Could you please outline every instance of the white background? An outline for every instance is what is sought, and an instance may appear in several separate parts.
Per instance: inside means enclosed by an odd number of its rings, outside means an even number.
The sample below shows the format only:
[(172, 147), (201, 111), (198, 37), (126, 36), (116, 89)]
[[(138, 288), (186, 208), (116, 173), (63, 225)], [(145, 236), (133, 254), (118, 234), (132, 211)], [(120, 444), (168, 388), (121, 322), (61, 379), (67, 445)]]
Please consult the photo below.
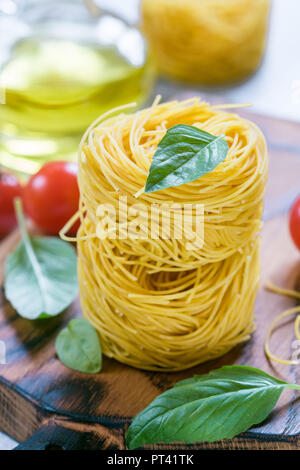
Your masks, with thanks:
[[(300, 120), (300, 101), (292, 87), (300, 88), (300, 0), (273, 0), (273, 6), (271, 15), (268, 45), (264, 62), (258, 73), (245, 83), (237, 87), (217, 92), (229, 102), (251, 102), (255, 111), (288, 119)], [(136, 23), (138, 19), (138, 8), (139, 0), (96, 0), (101, 4), (125, 16), (128, 21)], [(16, 443), (7, 437), (0, 433), (0, 449), (9, 449), (14, 447)]]

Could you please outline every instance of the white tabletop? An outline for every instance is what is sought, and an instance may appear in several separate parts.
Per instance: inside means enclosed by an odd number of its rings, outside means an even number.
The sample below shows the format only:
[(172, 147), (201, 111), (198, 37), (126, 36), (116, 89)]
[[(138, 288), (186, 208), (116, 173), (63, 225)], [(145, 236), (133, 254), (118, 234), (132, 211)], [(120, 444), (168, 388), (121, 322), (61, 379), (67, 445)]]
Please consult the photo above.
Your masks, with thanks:
[[(300, 121), (300, 55), (299, 51), (300, 39), (300, 29), (299, 25), (300, 11), (300, 0), (273, 0), (273, 5), (270, 22), (269, 39), (265, 59), (259, 71), (248, 81), (236, 87), (217, 91), (221, 96), (225, 98), (227, 102), (252, 103), (254, 111), (287, 119)], [(136, 23), (138, 18), (138, 8), (139, 0), (96, 0), (101, 4), (122, 14), (130, 21)], [(17, 444), (15, 442), (0, 432), (0, 449), (11, 449)]]

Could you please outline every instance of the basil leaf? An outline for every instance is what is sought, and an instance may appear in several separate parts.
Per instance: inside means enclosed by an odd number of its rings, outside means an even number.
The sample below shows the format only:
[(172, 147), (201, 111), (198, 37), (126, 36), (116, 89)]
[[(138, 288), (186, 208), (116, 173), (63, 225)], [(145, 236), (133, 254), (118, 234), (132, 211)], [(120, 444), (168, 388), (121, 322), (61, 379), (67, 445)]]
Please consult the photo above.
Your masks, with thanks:
[(21, 201), (17, 201), (15, 206), (23, 240), (7, 258), (5, 265), (5, 282), (4, 287), (6, 297), (21, 316), (31, 320), (59, 314), (73, 301), (77, 294), (78, 288), (75, 250), (70, 244), (54, 237), (30, 237), (26, 230)]
[(189, 443), (204, 441), (213, 442), (218, 440), (231, 438), (264, 420), (272, 410), (284, 388), (288, 387), (300, 390), (300, 385), (289, 384), (273, 377), (258, 369), (245, 366), (231, 366), (222, 368), (208, 374), (179, 382), (171, 389), (159, 396), (143, 411), (135, 417), (127, 433), (127, 445), (130, 450), (146, 444), (152, 444), (160, 442), (168, 443), (178, 441)]
[(174, 384), (174, 387), (178, 387), (192, 384), (214, 379), (214, 378), (219, 379), (224, 376), (227, 380), (229, 375), (231, 381), (235, 381), (237, 383), (248, 383), (249, 378), (250, 376), (255, 384), (258, 379), (264, 378), (274, 380), (278, 383), (286, 385), (287, 383), (271, 376), (262, 370), (248, 366), (235, 365), (233, 366), (224, 366), (220, 369), (211, 372), (207, 374), (199, 375), (195, 375), (191, 378), (180, 381)]
[(96, 373), (100, 371), (102, 366), (102, 357), (100, 344), (97, 332), (89, 322), (82, 318), (75, 318), (70, 321), (67, 327), (60, 332), (56, 340), (56, 344), (55, 345), (57, 354), (61, 362), (68, 367), (81, 372), (91, 373)]
[(228, 144), (221, 136), (217, 137), (197, 128), (193, 126), (178, 124), (167, 130), (166, 134), (160, 142), (154, 155), (145, 187), (145, 192), (147, 193), (181, 185), (195, 180), (215, 169), (226, 157), (228, 152)]

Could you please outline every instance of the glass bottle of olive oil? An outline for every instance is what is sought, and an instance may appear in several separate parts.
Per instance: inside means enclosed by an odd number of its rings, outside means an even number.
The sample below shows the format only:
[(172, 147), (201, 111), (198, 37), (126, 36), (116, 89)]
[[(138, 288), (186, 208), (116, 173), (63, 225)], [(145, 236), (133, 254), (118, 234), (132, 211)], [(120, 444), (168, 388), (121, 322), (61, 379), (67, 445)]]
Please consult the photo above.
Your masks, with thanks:
[[(4, 100), (0, 107), (0, 164), (11, 169), (24, 173), (33, 173), (47, 160), (76, 159), (76, 152), (81, 136), (86, 128), (102, 113), (121, 104), (134, 101), (139, 104), (145, 99), (151, 88), (153, 77), (152, 67), (148, 60), (144, 40), (140, 33), (117, 18), (104, 13), (99, 18), (90, 18), (83, 3), (74, 1), (44, 1), (39, 5), (31, 6), (36, 10), (22, 15), (27, 24), (22, 37), (18, 36), (17, 40), (11, 42), (6, 58), (0, 62), (0, 84), (4, 91)], [(52, 8), (57, 3), (57, 10)]]

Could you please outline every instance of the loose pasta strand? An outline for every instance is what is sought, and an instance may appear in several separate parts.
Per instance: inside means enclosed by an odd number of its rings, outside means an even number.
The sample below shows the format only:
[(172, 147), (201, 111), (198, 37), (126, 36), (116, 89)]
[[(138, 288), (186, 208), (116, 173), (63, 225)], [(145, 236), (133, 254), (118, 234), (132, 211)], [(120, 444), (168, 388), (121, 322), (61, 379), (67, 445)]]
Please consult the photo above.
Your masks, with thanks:
[(298, 299), (300, 299), (300, 292), (296, 291), (296, 290), (281, 288), (275, 285), (271, 282), (270, 281), (266, 284), (266, 288), (272, 292), (282, 295)]
[[(284, 318), (291, 316), (295, 316), (296, 314), (300, 314), (300, 306), (293, 308), (289, 309), (283, 312), (275, 318), (271, 324), (265, 339), (265, 352), (268, 358), (278, 363), (286, 365), (292, 365), (299, 364), (299, 361), (292, 360), (288, 360), (278, 357), (271, 352), (270, 345), (270, 339), (274, 332), (275, 328), (280, 322)], [(297, 299), (300, 299), (300, 294), (298, 291), (289, 289), (281, 288), (275, 285), (270, 281), (266, 284), (266, 288), (272, 292)], [(296, 338), (300, 341), (300, 315), (297, 315), (294, 325), (294, 330)]]
[[(274, 361), (281, 364), (288, 365), (292, 365), (299, 364), (299, 361), (291, 360), (287, 360), (279, 357), (275, 355), (271, 352), (270, 345), (270, 339), (274, 331), (275, 327), (279, 324), (282, 319), (292, 315), (293, 316), (300, 313), (300, 306), (287, 310), (276, 317), (271, 324), (265, 339), (265, 352), (267, 356)], [(297, 339), (300, 340), (300, 329), (299, 331), (300, 323), (300, 316), (298, 315), (294, 325), (295, 334)]]

